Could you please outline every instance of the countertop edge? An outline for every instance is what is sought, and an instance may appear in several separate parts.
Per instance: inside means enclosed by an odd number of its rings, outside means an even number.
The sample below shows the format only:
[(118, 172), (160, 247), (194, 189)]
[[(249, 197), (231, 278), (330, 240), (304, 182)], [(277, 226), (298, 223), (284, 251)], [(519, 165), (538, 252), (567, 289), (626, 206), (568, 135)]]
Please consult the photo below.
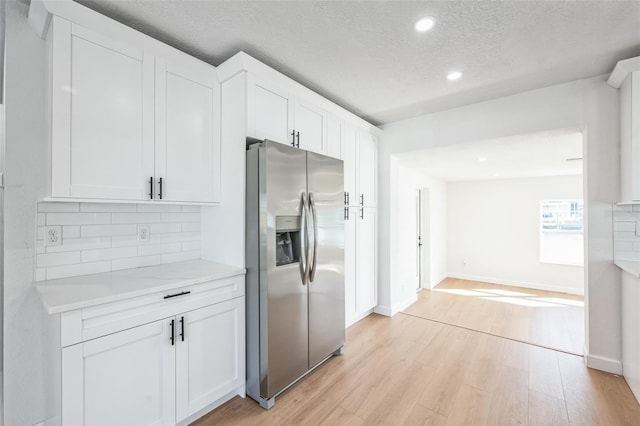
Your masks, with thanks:
[(640, 261), (627, 261), (617, 260), (613, 262), (617, 266), (622, 270), (632, 275), (637, 278), (640, 278)]

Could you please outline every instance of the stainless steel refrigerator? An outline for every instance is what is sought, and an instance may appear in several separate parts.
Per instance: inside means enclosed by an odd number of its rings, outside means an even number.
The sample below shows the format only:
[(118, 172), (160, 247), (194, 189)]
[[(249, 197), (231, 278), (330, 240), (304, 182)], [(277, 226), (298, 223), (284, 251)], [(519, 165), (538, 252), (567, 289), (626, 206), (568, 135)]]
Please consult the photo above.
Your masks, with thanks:
[(267, 409), (272, 407), (277, 395), (332, 355), (342, 353), (345, 335), (344, 282), (343, 161), (335, 159), (272, 141), (266, 140), (247, 144), (246, 170), (247, 174), (246, 208), (247, 326), (247, 394)]

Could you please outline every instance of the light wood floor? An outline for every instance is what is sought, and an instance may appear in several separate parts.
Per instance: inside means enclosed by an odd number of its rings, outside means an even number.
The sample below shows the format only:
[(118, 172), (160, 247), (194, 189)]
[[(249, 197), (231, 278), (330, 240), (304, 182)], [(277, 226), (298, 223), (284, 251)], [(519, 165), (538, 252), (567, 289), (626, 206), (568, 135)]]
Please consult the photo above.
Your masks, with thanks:
[(485, 332), (545, 347), (581, 355), (584, 351), (584, 300), (582, 296), (546, 291), (527, 289), (466, 280), (448, 278), (432, 290), (419, 292), (419, 302), (405, 310), (406, 313), (424, 318)]
[(401, 313), (392, 318), (371, 315), (348, 329), (344, 355), (332, 358), (276, 399), (275, 407), (266, 412), (250, 399), (235, 398), (197, 422), (197, 426), (216, 425), (375, 425), (568, 425), (640, 425), (640, 407), (633, 397), (623, 378), (586, 368), (581, 357), (551, 350)]

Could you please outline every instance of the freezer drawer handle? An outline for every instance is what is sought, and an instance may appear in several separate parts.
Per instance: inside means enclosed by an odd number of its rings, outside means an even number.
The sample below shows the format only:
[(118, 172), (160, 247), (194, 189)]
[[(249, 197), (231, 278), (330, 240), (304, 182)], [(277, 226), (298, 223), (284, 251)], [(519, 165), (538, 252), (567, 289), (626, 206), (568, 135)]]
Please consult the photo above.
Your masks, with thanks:
[(164, 299), (167, 299), (176, 297), (186, 295), (191, 293), (191, 291), (184, 291), (179, 293), (173, 294), (172, 294), (164, 296)]

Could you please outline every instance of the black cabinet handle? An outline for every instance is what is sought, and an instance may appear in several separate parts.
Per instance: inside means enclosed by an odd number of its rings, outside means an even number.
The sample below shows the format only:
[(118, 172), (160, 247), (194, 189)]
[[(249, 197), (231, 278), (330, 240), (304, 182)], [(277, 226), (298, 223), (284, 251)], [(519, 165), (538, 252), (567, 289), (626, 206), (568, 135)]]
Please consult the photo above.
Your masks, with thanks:
[(182, 341), (184, 342), (184, 316), (182, 316), (180, 320), (181, 328), (180, 336)]
[(296, 133), (297, 141), (296, 147), (299, 148), (300, 138), (300, 133), (299, 131)]
[(364, 219), (364, 209), (362, 208), (360, 208), (360, 218), (363, 219)]
[(363, 206), (364, 204), (364, 194), (361, 194), (360, 199), (360, 205)]
[(293, 130), (291, 134), (292, 138), (292, 142), (291, 144), (294, 148), (295, 146), (295, 130)]
[(171, 320), (170, 325), (171, 334), (170, 337), (171, 345), (173, 346), (175, 343), (175, 320)]
[(154, 179), (152, 175), (149, 180), (149, 196), (152, 201), (154, 195), (153, 190), (153, 181)]
[(344, 219), (346, 220), (350, 220), (349, 215), (349, 209), (350, 208), (346, 207), (344, 209)]
[(163, 179), (161, 176), (159, 179), (159, 199), (162, 200), (163, 198)]
[(350, 192), (345, 193), (347, 194), (347, 205), (351, 204), (350, 203)]
[(172, 294), (164, 296), (164, 299), (167, 299), (180, 296), (186, 295), (191, 293), (191, 291), (182, 291), (184, 292), (173, 294)]

